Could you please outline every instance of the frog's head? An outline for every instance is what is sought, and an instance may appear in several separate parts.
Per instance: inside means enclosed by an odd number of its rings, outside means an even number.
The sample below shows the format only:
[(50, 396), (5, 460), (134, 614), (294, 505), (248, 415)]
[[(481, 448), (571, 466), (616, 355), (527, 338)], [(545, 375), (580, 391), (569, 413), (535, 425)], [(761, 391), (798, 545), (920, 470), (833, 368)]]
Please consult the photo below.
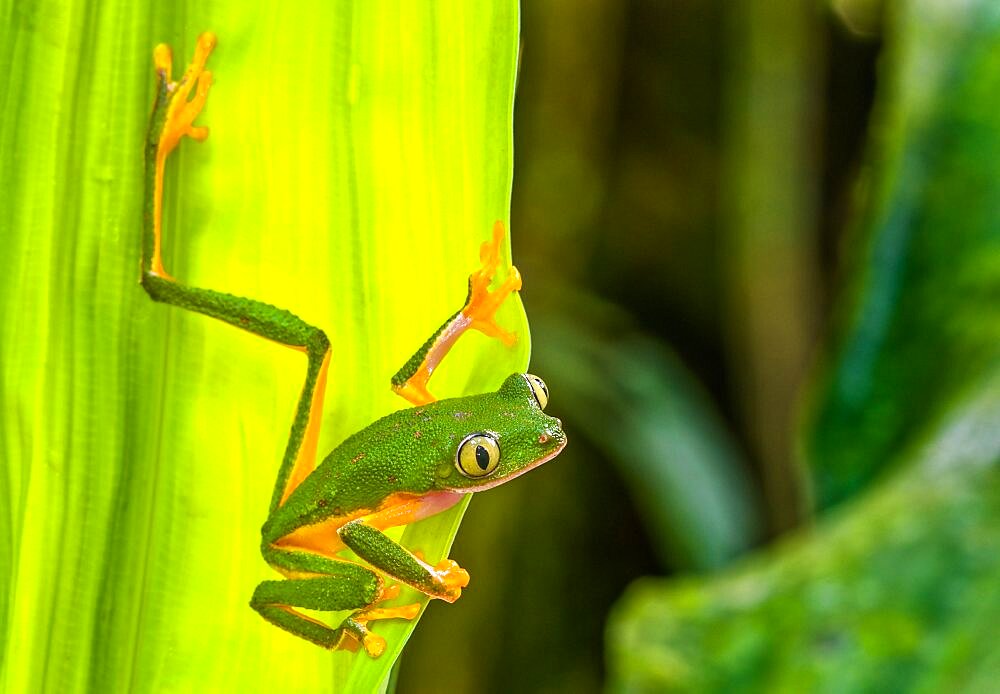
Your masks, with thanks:
[(508, 377), (497, 392), (489, 394), (484, 408), (488, 414), (488, 424), (481, 429), (471, 431), (458, 441), (453, 454), (454, 471), (441, 481), (441, 486), (458, 491), (481, 491), (501, 484), (551, 459), (560, 453), (567, 441), (561, 421), (544, 413), (548, 398), (548, 389), (542, 380), (536, 376), (516, 373)]

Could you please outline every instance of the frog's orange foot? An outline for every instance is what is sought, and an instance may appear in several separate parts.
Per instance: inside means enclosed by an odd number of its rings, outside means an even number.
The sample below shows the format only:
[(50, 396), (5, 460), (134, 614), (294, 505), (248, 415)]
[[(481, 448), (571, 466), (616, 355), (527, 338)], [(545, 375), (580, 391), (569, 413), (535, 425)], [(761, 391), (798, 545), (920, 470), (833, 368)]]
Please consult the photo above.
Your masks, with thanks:
[(362, 637), (362, 643), (368, 655), (373, 658), (379, 657), (385, 650), (386, 646), (386, 642), (384, 638), (370, 631)]
[(512, 265), (505, 280), (491, 293), (488, 288), (493, 281), (501, 261), (500, 249), (505, 233), (503, 222), (498, 220), (494, 226), (492, 239), (482, 244), (480, 251), (481, 268), (469, 276), (469, 298), (462, 312), (470, 321), (469, 327), (476, 329), (488, 336), (501, 340), (505, 345), (510, 346), (516, 341), (516, 335), (500, 327), (495, 320), (495, 313), (510, 293), (521, 289), (522, 284), (520, 272)]
[(382, 619), (400, 618), (410, 620), (416, 617), (420, 610), (420, 605), (416, 603), (407, 605), (388, 608), (379, 606), (400, 596), (400, 584), (392, 584), (382, 588), (380, 594), (370, 606), (359, 611), (354, 617), (356, 621), (363, 624), (367, 622)]
[(444, 559), (434, 567), (434, 572), (443, 590), (439, 597), (451, 603), (456, 601), (461, 595), (462, 588), (466, 587), (469, 583), (470, 577), (468, 572), (454, 561), (449, 559)]
[[(193, 58), (179, 82), (171, 82), (172, 60), (172, 50), (165, 44), (159, 44), (154, 51), (154, 58), (157, 74), (168, 94), (169, 102), (158, 144), (158, 156), (164, 158), (176, 147), (182, 137), (186, 135), (198, 141), (204, 140), (209, 135), (206, 127), (193, 126), (193, 122), (204, 106), (212, 80), (212, 73), (204, 69), (207, 60), (216, 44), (216, 36), (210, 32), (204, 32), (198, 38)], [(192, 90), (196, 90), (194, 96), (189, 99)]]
[(414, 603), (407, 605), (399, 606), (388, 608), (368, 608), (360, 612), (356, 617), (358, 621), (363, 623), (376, 620), (385, 619), (401, 619), (412, 620), (420, 613), (420, 603)]
[(398, 597), (401, 589), (397, 583), (381, 588), (379, 595), (371, 605), (355, 613), (343, 623), (340, 638), (334, 648), (355, 652), (362, 646), (370, 657), (377, 658), (385, 651), (386, 645), (385, 639), (372, 631), (369, 626), (369, 622), (385, 619), (401, 619), (412, 620), (419, 615), (421, 607), (419, 603), (393, 607), (377, 607), (381, 604)]

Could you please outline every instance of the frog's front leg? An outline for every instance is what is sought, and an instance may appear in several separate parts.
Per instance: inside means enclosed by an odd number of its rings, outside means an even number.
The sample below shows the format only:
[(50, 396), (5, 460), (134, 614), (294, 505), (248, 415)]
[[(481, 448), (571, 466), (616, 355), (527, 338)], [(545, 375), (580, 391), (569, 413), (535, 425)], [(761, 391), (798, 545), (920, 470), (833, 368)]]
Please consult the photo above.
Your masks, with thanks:
[(481, 268), (470, 274), (468, 296), (464, 306), (447, 320), (417, 351), (392, 378), (392, 387), (395, 392), (416, 405), (428, 404), (436, 399), (427, 391), (427, 384), (434, 370), (458, 339), (469, 329), (475, 329), (490, 337), (496, 338), (509, 346), (516, 342), (516, 335), (500, 327), (495, 321), (495, 313), (510, 294), (521, 289), (521, 277), (516, 267), (511, 266), (507, 276), (497, 289), (491, 292), (489, 288), (500, 265), (500, 246), (505, 235), (503, 222), (497, 221), (494, 226), (492, 239), (482, 244), (480, 251)]
[[(386, 645), (386, 641), (368, 628), (368, 623), (380, 619), (396, 618), (413, 619), (419, 613), (420, 604), (413, 604), (391, 608), (377, 607), (380, 603), (393, 599), (399, 595), (398, 586), (387, 587), (376, 573), (360, 565), (307, 553), (265, 546), (262, 553), (271, 566), (286, 576), (288, 580), (268, 580), (259, 584), (249, 604), (270, 623), (327, 649), (356, 651), (360, 644), (372, 658), (381, 655)], [(330, 611), (355, 610), (335, 628), (301, 613), (296, 608)]]
[(401, 546), (379, 530), (362, 519), (358, 519), (347, 523), (338, 530), (341, 541), (369, 564), (389, 575), (429, 596), (442, 599), (450, 603), (454, 602), (461, 596), (461, 590), (469, 584), (469, 573), (453, 561), (447, 558), (432, 567)]

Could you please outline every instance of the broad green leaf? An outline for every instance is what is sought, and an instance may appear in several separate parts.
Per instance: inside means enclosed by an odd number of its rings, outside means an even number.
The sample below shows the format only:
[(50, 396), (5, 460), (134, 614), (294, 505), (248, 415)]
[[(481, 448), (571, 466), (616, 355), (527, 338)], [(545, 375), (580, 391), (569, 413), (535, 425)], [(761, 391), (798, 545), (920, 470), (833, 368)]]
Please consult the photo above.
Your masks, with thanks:
[[(187, 62), (199, 31), (216, 31), (220, 44), (208, 63), (216, 79), (200, 122), (212, 130), (206, 143), (184, 142), (168, 166), (165, 227), (166, 269), (184, 282), (269, 301), (327, 330), (334, 347), (320, 448), (324, 451), (379, 416), (406, 404), (388, 392), (388, 377), (465, 297), (466, 281), (495, 219), (507, 219), (511, 171), (511, 115), (518, 29), (514, 2), (401, 4), (387, 2), (154, 4), (69, 1), (53, 3), (0, 3), (0, 361), (0, 687), (6, 691), (373, 691), (383, 682), (414, 624), (396, 620), (375, 624), (390, 646), (381, 658), (325, 651), (266, 624), (246, 605), (257, 582), (275, 576), (258, 556), (259, 532), (305, 370), (303, 355), (177, 308), (153, 304), (137, 284), (142, 196), (142, 144), (153, 90), (152, 49), (160, 41), (174, 45), (176, 75)], [(513, 350), (478, 335), (465, 337), (430, 384), (438, 397), (484, 391), (526, 365), (529, 343), (523, 311), (515, 300), (498, 317), (522, 337)], [(405, 529), (402, 542), (435, 560), (447, 553), (464, 506)]]

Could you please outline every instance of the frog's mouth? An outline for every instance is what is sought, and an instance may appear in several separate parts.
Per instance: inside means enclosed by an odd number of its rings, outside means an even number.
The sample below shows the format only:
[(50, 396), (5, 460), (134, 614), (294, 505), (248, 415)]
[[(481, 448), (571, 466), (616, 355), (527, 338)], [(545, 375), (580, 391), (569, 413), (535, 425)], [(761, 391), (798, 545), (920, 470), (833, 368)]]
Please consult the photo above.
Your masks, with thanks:
[(524, 474), (556, 457), (566, 447), (567, 439), (564, 433), (558, 446), (548, 453), (539, 459), (527, 465), (513, 473), (505, 476), (492, 479), (488, 479), (475, 485), (453, 490), (457, 492), (469, 493), (483, 491), (498, 486)]

